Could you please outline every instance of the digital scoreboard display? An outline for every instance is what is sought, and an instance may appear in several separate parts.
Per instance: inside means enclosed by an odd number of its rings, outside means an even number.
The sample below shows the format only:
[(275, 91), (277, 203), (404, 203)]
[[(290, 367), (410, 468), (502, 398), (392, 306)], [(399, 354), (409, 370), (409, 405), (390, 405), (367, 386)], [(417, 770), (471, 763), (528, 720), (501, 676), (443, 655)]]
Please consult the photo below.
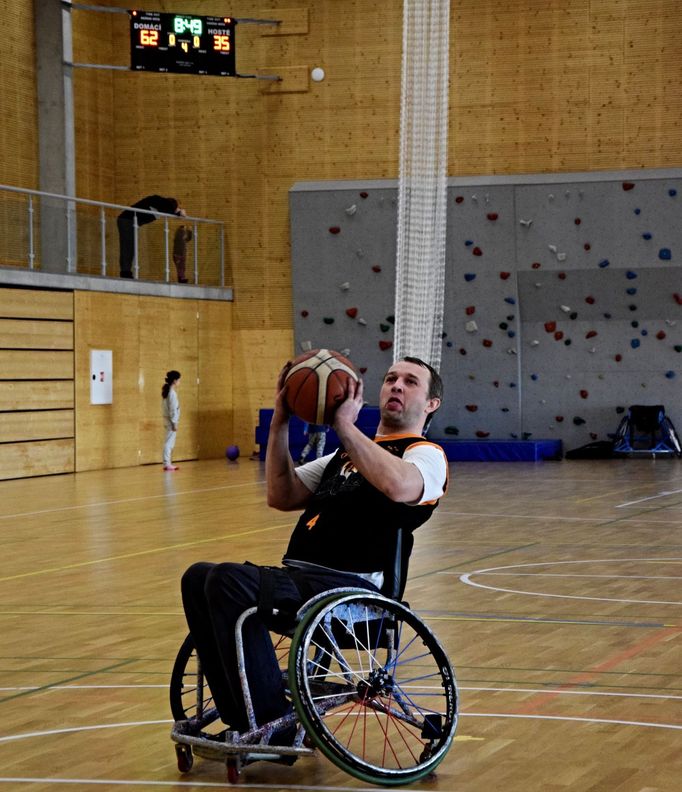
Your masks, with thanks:
[(130, 10), (131, 69), (158, 72), (235, 76), (235, 20), (229, 17), (199, 16)]

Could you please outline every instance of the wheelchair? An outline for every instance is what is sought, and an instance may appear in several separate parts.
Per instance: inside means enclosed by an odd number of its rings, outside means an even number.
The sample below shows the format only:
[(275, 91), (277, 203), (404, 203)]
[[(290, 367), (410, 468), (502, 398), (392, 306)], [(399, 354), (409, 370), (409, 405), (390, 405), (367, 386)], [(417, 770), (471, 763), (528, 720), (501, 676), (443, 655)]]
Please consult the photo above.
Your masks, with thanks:
[[(434, 772), (451, 746), (457, 725), (459, 698), (454, 672), (445, 652), (435, 635), (403, 602), (365, 589), (337, 588), (323, 593), (306, 602), (296, 614), (294, 627), (274, 644), (283, 674), (292, 712), (264, 725), (256, 725), (245, 668), (241, 626), (259, 610), (255, 607), (245, 611), (236, 627), (238, 666), (250, 728), (245, 732), (217, 732), (222, 726), (189, 635), (179, 650), (170, 682), (170, 701), (174, 724), (171, 732), (180, 773), (190, 772), (194, 755), (226, 764), (228, 783), (237, 783), (243, 767), (260, 760), (291, 764), (298, 758), (320, 752), (339, 768), (362, 781), (387, 786), (412, 783)], [(285, 730), (296, 737), (281, 746), (269, 744), (272, 736)]]

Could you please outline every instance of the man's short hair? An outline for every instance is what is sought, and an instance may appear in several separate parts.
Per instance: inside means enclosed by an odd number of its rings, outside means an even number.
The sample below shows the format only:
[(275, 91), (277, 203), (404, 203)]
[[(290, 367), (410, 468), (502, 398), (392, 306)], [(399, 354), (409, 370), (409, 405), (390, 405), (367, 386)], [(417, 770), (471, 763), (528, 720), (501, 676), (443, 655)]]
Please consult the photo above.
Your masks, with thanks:
[(430, 380), (428, 392), (428, 398), (430, 399), (439, 398), (442, 402), (443, 394), (443, 381), (436, 369), (421, 359), (413, 356), (406, 356), (401, 359), (407, 362), (415, 364), (425, 368), (430, 372)]

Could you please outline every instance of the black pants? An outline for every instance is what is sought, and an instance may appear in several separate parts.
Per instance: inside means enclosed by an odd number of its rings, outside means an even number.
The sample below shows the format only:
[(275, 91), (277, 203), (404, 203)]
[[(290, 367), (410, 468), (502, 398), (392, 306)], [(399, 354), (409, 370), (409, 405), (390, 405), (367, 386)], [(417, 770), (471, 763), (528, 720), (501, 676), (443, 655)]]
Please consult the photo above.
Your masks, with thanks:
[(119, 237), (119, 259), (120, 273), (121, 277), (132, 277), (132, 268), (134, 257), (134, 228), (132, 218), (123, 218), (119, 216), (117, 222)]
[[(237, 731), (247, 731), (248, 723), (237, 666), (234, 628), (239, 617), (246, 609), (257, 605), (261, 586), (259, 566), (247, 564), (224, 563), (216, 564), (201, 562), (191, 566), (182, 577), (182, 599), (188, 625), (216, 706), (223, 721)], [(268, 630), (257, 614), (244, 621), (243, 636), (246, 670), (256, 721), (260, 725), (283, 715), (290, 709), (285, 695), (282, 677)], [(281, 610), (294, 612), (313, 595), (338, 587), (351, 586), (377, 591), (376, 587), (356, 576), (341, 573), (315, 574), (287, 568), (272, 569), (275, 578), (273, 606)]]

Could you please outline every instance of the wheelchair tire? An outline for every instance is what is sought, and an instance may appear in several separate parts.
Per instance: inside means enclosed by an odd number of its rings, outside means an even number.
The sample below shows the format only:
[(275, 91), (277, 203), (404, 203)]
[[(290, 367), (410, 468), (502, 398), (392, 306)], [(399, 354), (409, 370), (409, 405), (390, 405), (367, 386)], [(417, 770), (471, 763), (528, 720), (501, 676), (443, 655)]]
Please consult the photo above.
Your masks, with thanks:
[(181, 646), (176, 657), (170, 680), (169, 693), (171, 712), (175, 721), (186, 720), (197, 716), (197, 684), (203, 684), (203, 712), (205, 713), (213, 707), (213, 700), (209, 687), (203, 677), (199, 678), (199, 670), (197, 657), (191, 635), (188, 635)]
[(362, 781), (388, 786), (412, 783), (433, 772), (449, 750), (456, 730), (458, 715), (458, 698), (455, 676), (445, 652), (431, 630), (404, 605), (377, 594), (365, 592), (324, 599), (304, 615), (294, 634), (289, 661), (289, 678), (294, 705), (298, 715), (312, 741), (335, 765)]

